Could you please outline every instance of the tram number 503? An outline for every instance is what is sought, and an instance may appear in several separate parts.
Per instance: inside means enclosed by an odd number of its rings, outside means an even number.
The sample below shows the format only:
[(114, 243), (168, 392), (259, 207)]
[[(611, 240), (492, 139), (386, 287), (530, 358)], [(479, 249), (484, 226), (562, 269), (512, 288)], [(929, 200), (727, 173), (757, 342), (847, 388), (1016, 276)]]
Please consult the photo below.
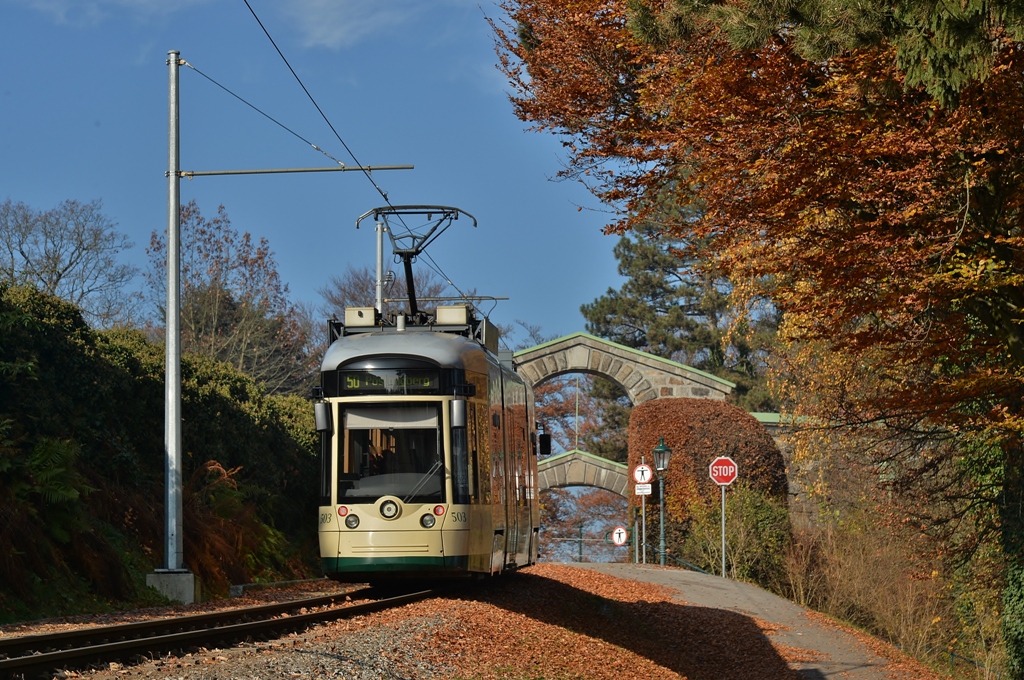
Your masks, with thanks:
[(327, 512), (329, 513), (320, 513), (320, 519), (319, 523), (321, 526), (327, 524), (331, 524), (333, 517), (333, 513)]
[(464, 512), (452, 512), (451, 515), (451, 519), (453, 523), (464, 523), (468, 521), (468, 513)]

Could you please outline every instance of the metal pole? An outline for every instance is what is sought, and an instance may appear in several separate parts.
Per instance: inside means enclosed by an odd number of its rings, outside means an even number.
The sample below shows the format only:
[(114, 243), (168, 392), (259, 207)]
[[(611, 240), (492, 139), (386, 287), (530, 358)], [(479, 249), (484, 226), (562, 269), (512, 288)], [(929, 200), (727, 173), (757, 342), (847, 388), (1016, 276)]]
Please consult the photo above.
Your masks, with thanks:
[(641, 498), (641, 527), (642, 535), (641, 548), (642, 564), (646, 564), (646, 519), (645, 502), (646, 496), (642, 495)]
[(659, 549), (660, 559), (660, 566), (666, 566), (666, 551), (665, 528), (664, 495), (664, 475), (659, 475), (659, 493), (660, 521), (660, 545)]
[(639, 563), (639, 531), (638, 520), (635, 507), (634, 508), (634, 525), (632, 539), (634, 550), (634, 564)]
[(579, 525), (579, 532), (578, 555), (578, 559), (579, 563), (582, 563), (583, 553), (583, 531), (584, 523), (581, 521)]
[(383, 236), (385, 227), (382, 222), (377, 221), (375, 230), (376, 234), (376, 307), (378, 314), (383, 315)]
[[(641, 495), (641, 513), (642, 535), (641, 551), (642, 559), (642, 564), (646, 564), (646, 502), (645, 504), (646, 495)], [(641, 465), (645, 464), (644, 456), (641, 456)]]
[(169, 67), (168, 191), (167, 294), (166, 314), (165, 415), (166, 477), (165, 502), (166, 526), (165, 569), (172, 571), (182, 570), (183, 562), (182, 507), (182, 476), (180, 334), (180, 187), (179, 103), (178, 90), (180, 60), (178, 51), (172, 49), (168, 54), (167, 63)]
[(180, 171), (180, 176), (190, 179), (203, 176), (246, 175), (304, 173), (329, 172), (344, 172), (359, 171), (368, 172), (390, 170), (414, 169), (414, 165), (392, 165), (378, 166), (342, 166), (299, 168), (255, 169), (220, 170), (200, 171)]
[(721, 549), (722, 577), (727, 579), (726, 572), (726, 501), (725, 497), (726, 489), (726, 485), (721, 485)]

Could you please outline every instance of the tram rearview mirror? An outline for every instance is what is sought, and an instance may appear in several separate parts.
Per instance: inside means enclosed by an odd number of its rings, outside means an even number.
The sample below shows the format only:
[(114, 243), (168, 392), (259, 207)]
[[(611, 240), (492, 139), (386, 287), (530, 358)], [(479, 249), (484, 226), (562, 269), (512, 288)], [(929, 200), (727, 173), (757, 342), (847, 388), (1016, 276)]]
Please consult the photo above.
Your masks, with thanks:
[(318, 402), (314, 404), (315, 425), (318, 432), (332, 432), (332, 424), (330, 404), (327, 402)]
[(451, 427), (467, 427), (467, 404), (466, 400), (458, 400), (458, 399), (451, 402)]

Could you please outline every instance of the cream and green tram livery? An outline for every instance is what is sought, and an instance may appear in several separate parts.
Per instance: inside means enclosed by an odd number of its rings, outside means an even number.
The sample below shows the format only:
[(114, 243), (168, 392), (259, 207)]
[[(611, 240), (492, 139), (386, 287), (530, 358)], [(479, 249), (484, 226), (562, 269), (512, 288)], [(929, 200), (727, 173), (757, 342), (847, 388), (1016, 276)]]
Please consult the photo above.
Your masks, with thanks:
[(316, 416), (321, 438), (321, 469), (319, 541), (323, 572), (330, 578), (352, 582), (379, 581), (391, 578), (488, 575), (536, 563), (539, 516), (533, 391), (497, 354), (496, 332), (487, 320), (475, 320), (468, 306), (441, 307), (426, 324), (382, 324), (372, 308), (347, 309), (345, 323), (331, 322), (332, 342), (322, 364)]

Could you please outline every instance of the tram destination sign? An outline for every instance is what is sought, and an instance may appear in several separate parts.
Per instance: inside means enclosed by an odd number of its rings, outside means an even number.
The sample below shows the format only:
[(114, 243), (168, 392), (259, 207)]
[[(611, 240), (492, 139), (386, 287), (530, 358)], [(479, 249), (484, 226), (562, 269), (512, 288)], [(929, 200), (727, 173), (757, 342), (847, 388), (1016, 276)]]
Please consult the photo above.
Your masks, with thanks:
[(340, 375), (340, 385), (343, 392), (368, 393), (403, 394), (418, 392), (432, 392), (438, 390), (440, 382), (438, 372), (430, 370), (411, 370), (377, 369), (376, 370), (342, 371)]

